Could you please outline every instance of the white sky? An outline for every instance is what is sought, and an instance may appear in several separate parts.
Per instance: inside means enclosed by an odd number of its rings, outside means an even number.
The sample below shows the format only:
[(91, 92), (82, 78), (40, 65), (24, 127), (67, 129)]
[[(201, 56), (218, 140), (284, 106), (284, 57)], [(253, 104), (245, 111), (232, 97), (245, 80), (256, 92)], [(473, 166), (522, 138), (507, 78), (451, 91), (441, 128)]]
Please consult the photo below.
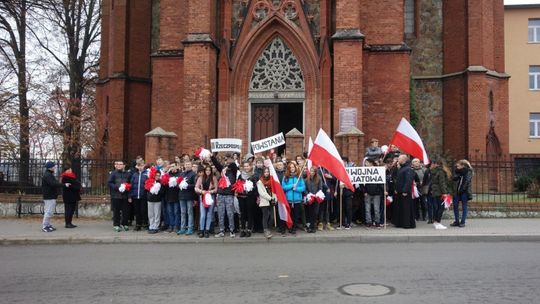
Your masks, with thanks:
[(540, 4), (540, 0), (504, 0), (504, 4), (507, 5), (525, 4)]

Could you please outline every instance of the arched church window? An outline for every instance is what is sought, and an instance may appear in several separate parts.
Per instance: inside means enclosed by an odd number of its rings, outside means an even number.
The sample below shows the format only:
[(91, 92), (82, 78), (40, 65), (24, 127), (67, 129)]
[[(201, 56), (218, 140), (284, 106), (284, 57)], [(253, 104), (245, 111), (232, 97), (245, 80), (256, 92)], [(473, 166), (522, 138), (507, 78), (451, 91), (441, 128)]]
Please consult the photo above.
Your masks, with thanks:
[(406, 34), (414, 34), (415, 32), (415, 0), (405, 0), (404, 10), (404, 14), (405, 26), (404, 24)]
[(281, 38), (275, 37), (258, 58), (254, 67), (250, 83), (250, 91), (266, 91), (271, 92), (294, 91), (304, 91), (304, 78), (298, 60), (289, 47), (285, 44)]

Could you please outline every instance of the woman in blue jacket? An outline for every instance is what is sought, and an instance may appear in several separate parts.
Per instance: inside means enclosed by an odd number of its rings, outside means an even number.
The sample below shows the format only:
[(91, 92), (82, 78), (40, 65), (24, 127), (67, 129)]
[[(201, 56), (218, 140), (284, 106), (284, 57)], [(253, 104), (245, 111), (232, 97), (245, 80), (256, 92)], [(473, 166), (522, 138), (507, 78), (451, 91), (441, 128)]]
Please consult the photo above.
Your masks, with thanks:
[[(303, 204), (302, 205), (303, 197), (303, 193), (305, 190), (305, 185), (303, 180), (301, 176), (299, 178), (299, 174), (296, 164), (291, 162), (287, 166), (287, 167), (282, 183), (282, 187), (285, 192), (287, 199), (289, 203), (292, 214), (293, 225), (289, 232), (294, 235), (296, 232), (296, 224), (302, 224), (302, 215), (304, 211)], [(282, 223), (282, 227), (280, 229), (282, 234), (284, 234), (284, 223)]]

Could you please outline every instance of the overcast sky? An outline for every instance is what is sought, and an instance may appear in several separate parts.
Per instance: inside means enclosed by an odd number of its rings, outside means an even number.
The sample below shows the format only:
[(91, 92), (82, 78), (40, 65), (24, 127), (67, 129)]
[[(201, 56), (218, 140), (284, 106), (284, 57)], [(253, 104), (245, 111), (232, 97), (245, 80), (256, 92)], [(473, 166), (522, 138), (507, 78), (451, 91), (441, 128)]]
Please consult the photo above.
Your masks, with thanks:
[(523, 4), (540, 4), (540, 0), (504, 0), (504, 4), (506, 5)]

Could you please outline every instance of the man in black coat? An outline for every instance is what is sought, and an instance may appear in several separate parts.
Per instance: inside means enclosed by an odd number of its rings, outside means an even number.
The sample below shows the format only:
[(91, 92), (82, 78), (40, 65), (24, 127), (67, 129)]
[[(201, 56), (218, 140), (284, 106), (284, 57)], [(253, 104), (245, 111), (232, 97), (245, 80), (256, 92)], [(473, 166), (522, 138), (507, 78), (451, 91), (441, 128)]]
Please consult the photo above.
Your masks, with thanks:
[(415, 205), (412, 196), (412, 189), (415, 173), (411, 167), (411, 165), (408, 155), (402, 154), (398, 157), (398, 162), (400, 167), (397, 173), (397, 179), (395, 187), (395, 196), (396, 202), (395, 209), (393, 213), (392, 221), (396, 227), (407, 228), (416, 228), (415, 215)]
[[(55, 177), (54, 174), (56, 170), (56, 165), (53, 161), (48, 161), (45, 166), (46, 169), (43, 176), (42, 181), (42, 187), (44, 206), (44, 213), (42, 225), (42, 232), (51, 232), (57, 230), (50, 224), (50, 219), (54, 214), (56, 206), (56, 200), (59, 194), (59, 190), (62, 188), (63, 184), (58, 181)], [(70, 184), (66, 184), (67, 188)]]
[(125, 170), (125, 165), (123, 161), (119, 160), (114, 162), (115, 169), (109, 177), (108, 183), (112, 202), (113, 218), (113, 229), (118, 232), (122, 230), (128, 231), (129, 210), (128, 205), (128, 195), (129, 191), (126, 189), (125, 184), (130, 182), (130, 173)]

